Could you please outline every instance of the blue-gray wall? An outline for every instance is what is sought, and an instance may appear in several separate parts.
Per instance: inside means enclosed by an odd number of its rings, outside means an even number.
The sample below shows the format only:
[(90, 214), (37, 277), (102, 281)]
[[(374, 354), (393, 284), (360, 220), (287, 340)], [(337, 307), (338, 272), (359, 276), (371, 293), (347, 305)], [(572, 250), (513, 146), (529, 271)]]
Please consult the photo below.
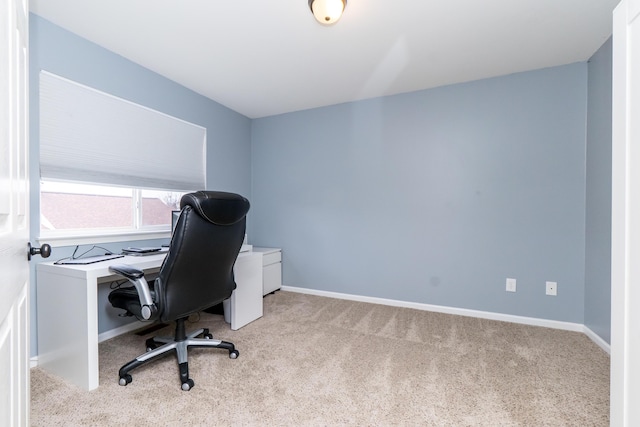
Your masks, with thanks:
[(588, 88), (586, 178), (586, 234), (585, 283), (585, 325), (610, 344), (611, 308), (611, 241), (612, 127), (612, 42), (611, 37), (592, 57), (588, 64)]
[[(610, 196), (610, 41), (587, 63), (581, 63), (411, 93), (303, 111), (253, 121), (48, 22), (31, 15), (31, 41), (31, 210), (39, 213), (38, 162), (38, 72), (43, 69), (109, 93), (207, 127), (207, 187), (237, 192), (250, 197), (249, 238), (254, 245), (283, 247), (284, 285), (557, 320), (584, 323), (605, 340), (609, 342)], [(37, 354), (35, 313), (37, 277), (32, 280), (32, 354)], [(100, 332), (119, 324), (107, 307), (100, 315)], [(544, 281), (558, 281), (558, 297), (544, 296)], [(517, 278), (517, 293), (505, 293), (505, 278)], [(147, 242), (117, 242), (101, 245), (111, 250)], [(32, 239), (39, 235), (38, 215), (32, 215)], [(70, 255), (72, 247), (54, 249), (56, 258)]]
[[(283, 284), (321, 290), (580, 323), (584, 321), (585, 230), (585, 158), (587, 91), (587, 63), (580, 63), (411, 93), (285, 114), (252, 121), (252, 243), (283, 248)], [(546, 280), (558, 281), (558, 297), (545, 296)], [(505, 278), (517, 278), (517, 293), (505, 293)]]
[[(32, 214), (31, 235), (33, 240), (39, 236), (39, 137), (39, 71), (45, 70), (105, 92), (202, 126), (207, 129), (207, 188), (241, 193), (251, 199), (251, 157), (250, 119), (157, 74), (69, 32), (33, 14), (30, 17), (30, 148), (31, 210)], [(31, 355), (37, 354), (36, 306), (37, 302), (37, 278), (33, 266), (31, 285), (31, 322), (32, 326), (31, 343)], [(122, 322), (115, 315), (108, 316), (105, 308), (99, 320), (100, 332), (110, 329)], [(140, 244), (151, 245), (153, 241), (140, 242), (122, 242), (99, 245), (118, 252), (122, 247)], [(73, 247), (54, 248), (51, 260), (71, 255)], [(102, 298), (101, 305), (107, 306), (106, 299)], [(106, 293), (107, 287), (100, 294)]]

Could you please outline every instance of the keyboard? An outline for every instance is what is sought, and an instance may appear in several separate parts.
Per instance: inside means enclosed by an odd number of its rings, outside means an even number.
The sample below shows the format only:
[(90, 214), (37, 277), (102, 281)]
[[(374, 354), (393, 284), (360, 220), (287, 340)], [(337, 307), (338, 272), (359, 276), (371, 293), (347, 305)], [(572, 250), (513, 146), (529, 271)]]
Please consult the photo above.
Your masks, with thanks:
[(83, 265), (90, 264), (98, 262), (110, 260), (124, 257), (124, 255), (114, 254), (110, 254), (106, 255), (102, 255), (94, 256), (72, 259), (72, 258), (59, 260), (53, 263), (59, 265)]

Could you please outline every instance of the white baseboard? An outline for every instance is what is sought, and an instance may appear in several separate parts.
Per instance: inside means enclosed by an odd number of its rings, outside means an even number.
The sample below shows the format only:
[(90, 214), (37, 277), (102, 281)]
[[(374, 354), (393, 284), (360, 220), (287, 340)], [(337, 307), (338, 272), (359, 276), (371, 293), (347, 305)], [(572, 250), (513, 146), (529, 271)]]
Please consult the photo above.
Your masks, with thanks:
[[(287, 291), (333, 298), (415, 309), (434, 312), (495, 320), (571, 331), (582, 332), (603, 350), (610, 354), (610, 345), (590, 329), (583, 324), (520, 316), (443, 306), (363, 296), (288, 286), (282, 286), (282, 290)], [(99, 334), (97, 342), (102, 342), (115, 337), (141, 328), (142, 324), (138, 322), (133, 322)], [(38, 356), (30, 357), (30, 368), (38, 367)]]
[(598, 335), (585, 325), (584, 328), (583, 332), (595, 343), (606, 352), (607, 352), (610, 356), (611, 352), (610, 344), (605, 341)]
[(333, 298), (378, 304), (390, 306), (409, 308), (427, 311), (471, 317), (515, 323), (584, 333), (595, 343), (605, 351), (610, 354), (610, 345), (583, 324), (513, 315), (475, 310), (411, 302), (373, 297), (355, 295), (288, 286), (282, 286), (282, 290), (287, 291)]
[(107, 340), (123, 334), (143, 328), (146, 325), (138, 321), (137, 321), (109, 330), (98, 335), (98, 342), (100, 343)]

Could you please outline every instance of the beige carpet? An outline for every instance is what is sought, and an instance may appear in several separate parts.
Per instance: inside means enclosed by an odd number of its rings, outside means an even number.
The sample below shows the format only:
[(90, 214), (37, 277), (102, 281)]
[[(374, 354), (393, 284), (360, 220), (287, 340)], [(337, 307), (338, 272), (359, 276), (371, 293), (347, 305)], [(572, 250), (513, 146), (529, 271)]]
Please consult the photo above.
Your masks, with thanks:
[[(198, 349), (190, 351), (189, 366), (196, 387), (187, 392), (181, 391), (176, 362), (172, 356), (132, 371), (133, 382), (124, 388), (116, 384), (119, 366), (143, 352), (145, 338), (130, 333), (100, 344), (100, 387), (87, 393), (35, 367), (31, 373), (32, 394), (31, 421), (33, 426), (164, 426), (267, 425), (271, 426), (400, 425), (443, 426), (607, 426), (609, 422), (609, 356), (583, 334), (523, 325), (326, 298), (281, 291), (264, 299), (264, 317), (235, 332), (218, 316), (205, 314), (190, 329), (208, 325), (215, 337), (234, 342), (241, 354), (237, 360), (229, 359), (226, 351)], [(161, 334), (172, 334), (171, 328)]]

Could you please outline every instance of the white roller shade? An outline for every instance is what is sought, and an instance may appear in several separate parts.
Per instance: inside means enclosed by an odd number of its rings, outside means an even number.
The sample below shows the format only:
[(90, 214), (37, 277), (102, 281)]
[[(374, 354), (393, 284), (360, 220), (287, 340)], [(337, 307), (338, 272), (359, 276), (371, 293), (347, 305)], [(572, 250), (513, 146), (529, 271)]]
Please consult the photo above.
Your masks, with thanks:
[(206, 129), (202, 127), (71, 81), (42, 70), (40, 74), (40, 171), (43, 178), (68, 180), (135, 187), (180, 190), (205, 189), (205, 153)]

